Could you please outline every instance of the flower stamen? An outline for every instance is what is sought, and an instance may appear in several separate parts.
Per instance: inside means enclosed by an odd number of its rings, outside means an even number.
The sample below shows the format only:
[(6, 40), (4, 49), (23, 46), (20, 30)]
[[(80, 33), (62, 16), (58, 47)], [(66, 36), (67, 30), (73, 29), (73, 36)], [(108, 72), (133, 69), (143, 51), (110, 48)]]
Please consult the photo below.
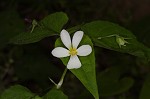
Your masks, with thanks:
[(69, 54), (73, 56), (76, 55), (77, 55), (77, 50), (78, 49), (74, 48), (71, 47), (69, 51)]

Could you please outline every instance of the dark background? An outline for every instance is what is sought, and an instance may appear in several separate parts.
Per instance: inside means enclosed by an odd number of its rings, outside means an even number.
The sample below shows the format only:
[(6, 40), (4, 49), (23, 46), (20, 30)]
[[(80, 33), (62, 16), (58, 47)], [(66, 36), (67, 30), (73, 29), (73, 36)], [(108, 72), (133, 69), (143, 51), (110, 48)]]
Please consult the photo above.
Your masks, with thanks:
[[(53, 37), (46, 38), (37, 43), (22, 45), (16, 45), (8, 44), (9, 39), (15, 35), (11, 35), (16, 33), (16, 35), (22, 32), (29, 30), (33, 19), (40, 20), (49, 14), (61, 11), (66, 13), (69, 17), (69, 21), (64, 28), (67, 28), (96, 20), (105, 20), (116, 23), (124, 27), (132, 32), (137, 38), (141, 42), (150, 48), (150, 24), (150, 0), (1, 0), (0, 3), (0, 92), (12, 85), (19, 84), (24, 85), (32, 91), (40, 95), (44, 94), (53, 87), (53, 85), (48, 78), (49, 76), (57, 82), (58, 82), (61, 76), (64, 69), (64, 65), (62, 63), (59, 59), (55, 58), (51, 55), (51, 51), (54, 47), (54, 43), (57, 37), (53, 36)], [(101, 95), (101, 91), (110, 89), (106, 87), (102, 88), (100, 86), (99, 90), (100, 95), (102, 98), (100, 99), (138, 99), (145, 77), (148, 73), (150, 69), (149, 64), (146, 60), (129, 55), (101, 48), (95, 47), (96, 63), (96, 67), (97, 75), (106, 70), (112, 70), (112, 75), (116, 71), (113, 71), (115, 69), (118, 73), (118, 78), (121, 79), (125, 77), (130, 77), (134, 80), (134, 84), (125, 90), (123, 91), (119, 91), (114, 94), (105, 96)], [(92, 99), (92, 96), (90, 94), (79, 81), (71, 72), (68, 72), (65, 79), (62, 89), (65, 94), (69, 96), (69, 99)], [(110, 84), (110, 86), (115, 86), (111, 81), (106, 83)], [(101, 80), (98, 75), (98, 85), (100, 84)], [(126, 98), (120, 98), (124, 96)]]

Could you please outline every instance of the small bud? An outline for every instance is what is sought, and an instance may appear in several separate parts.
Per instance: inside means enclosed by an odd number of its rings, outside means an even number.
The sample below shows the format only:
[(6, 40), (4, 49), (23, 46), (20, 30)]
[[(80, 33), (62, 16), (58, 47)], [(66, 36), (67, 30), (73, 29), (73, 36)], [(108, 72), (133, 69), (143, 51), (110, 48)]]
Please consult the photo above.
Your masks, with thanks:
[(125, 39), (125, 38), (120, 36), (116, 36), (116, 41), (121, 49), (121, 46), (127, 46), (124, 44), (128, 43)]
[(62, 78), (59, 82), (56, 87), (58, 89), (62, 86), (64, 78)]
[(32, 26), (31, 33), (32, 33), (34, 29), (38, 24), (36, 20), (33, 20), (32, 22)]

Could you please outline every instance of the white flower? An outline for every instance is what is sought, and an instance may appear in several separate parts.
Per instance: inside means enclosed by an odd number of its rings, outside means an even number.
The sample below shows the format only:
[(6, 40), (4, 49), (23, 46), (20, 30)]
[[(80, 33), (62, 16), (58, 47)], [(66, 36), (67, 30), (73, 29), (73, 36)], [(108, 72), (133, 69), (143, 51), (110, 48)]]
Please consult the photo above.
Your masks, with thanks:
[(52, 55), (56, 57), (61, 58), (65, 57), (70, 56), (69, 63), (68, 61), (67, 68), (70, 69), (76, 69), (81, 67), (81, 63), (78, 57), (79, 56), (85, 56), (89, 55), (92, 51), (92, 49), (90, 45), (83, 45), (78, 48), (78, 46), (80, 42), (82, 39), (84, 33), (82, 32), (84, 31), (79, 31), (75, 32), (74, 36), (73, 34), (72, 42), (69, 34), (66, 30), (63, 29), (60, 34), (60, 36), (61, 40), (66, 47), (67, 48), (60, 47), (56, 47), (56, 48), (52, 50)]

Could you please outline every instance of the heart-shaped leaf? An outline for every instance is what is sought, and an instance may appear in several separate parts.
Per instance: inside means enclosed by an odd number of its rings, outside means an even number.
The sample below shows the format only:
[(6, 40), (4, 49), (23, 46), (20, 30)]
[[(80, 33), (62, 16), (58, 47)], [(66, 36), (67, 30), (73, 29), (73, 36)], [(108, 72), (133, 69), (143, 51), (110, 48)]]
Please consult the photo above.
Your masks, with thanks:
[[(71, 71), (82, 83), (91, 93), (95, 98), (95, 99), (99, 99), (97, 84), (96, 80), (95, 65), (95, 61), (94, 48), (92, 52), (90, 55), (83, 57), (79, 57), (80, 60), (82, 65), (81, 68), (77, 69), (72, 69)], [(92, 42), (88, 36), (84, 36), (81, 42), (80, 41), (80, 45), (84, 45), (88, 44), (89, 45), (93, 48), (93, 46)], [(58, 39), (55, 44), (56, 47), (60, 46), (64, 46), (61, 41), (62, 40)], [(61, 59), (65, 66), (67, 65), (69, 58), (68, 56), (67, 58), (63, 58)]]
[[(138, 42), (136, 38), (131, 32), (124, 28), (116, 24), (110, 22), (104, 21), (95, 21), (86, 24), (82, 27), (81, 28), (93, 41), (96, 46), (102, 47), (108, 49), (117, 51), (125, 53), (129, 53), (129, 54), (144, 58), (148, 59), (149, 61), (150, 57), (150, 49), (145, 46), (139, 42)], [(120, 46), (121, 45), (123, 46)]]
[(65, 13), (61, 12), (57, 12), (53, 14), (51, 14), (49, 15), (42, 20), (38, 23), (37, 22), (37, 27), (36, 25), (32, 32), (30, 31), (22, 33), (21, 33), (10, 40), (10, 43), (17, 44), (26, 44), (33, 43), (37, 42), (46, 37), (47, 37), (58, 34), (61, 30), (63, 26), (67, 23), (68, 19), (67, 15)]

